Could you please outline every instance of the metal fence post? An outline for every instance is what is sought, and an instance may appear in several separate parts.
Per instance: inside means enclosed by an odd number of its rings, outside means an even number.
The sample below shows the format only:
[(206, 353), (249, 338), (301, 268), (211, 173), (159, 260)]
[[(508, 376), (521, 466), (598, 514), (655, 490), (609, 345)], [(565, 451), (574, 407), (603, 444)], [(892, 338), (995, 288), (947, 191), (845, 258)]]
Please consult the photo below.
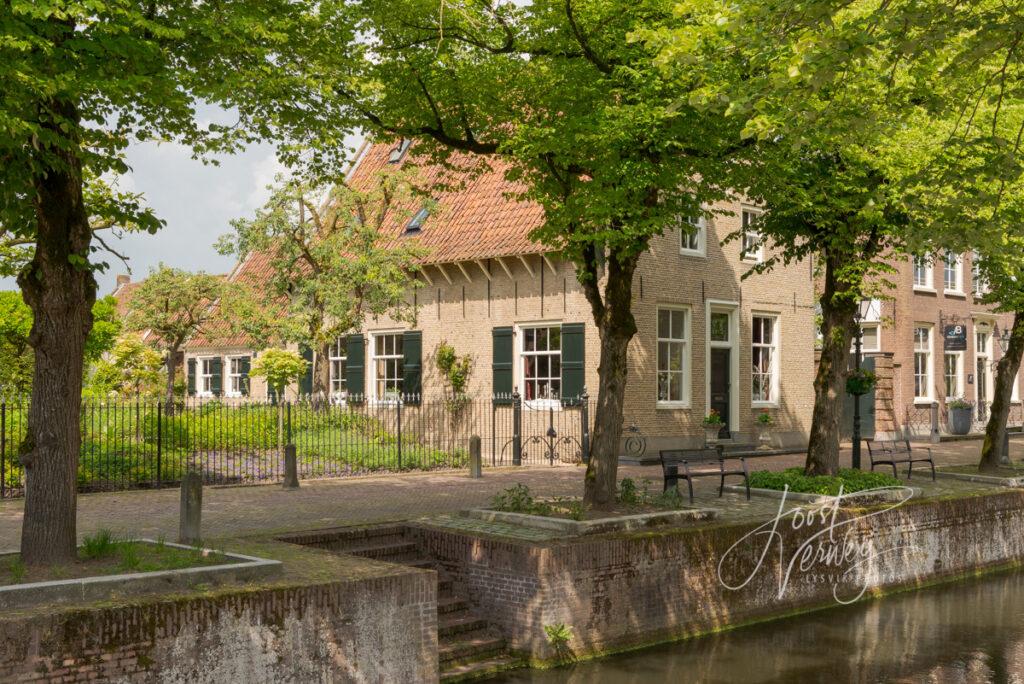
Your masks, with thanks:
[(590, 446), (589, 421), (589, 396), (586, 388), (584, 386), (581, 398), (581, 457), (584, 464), (589, 464), (590, 456), (589, 452)]
[(396, 438), (397, 458), (397, 467), (400, 471), (402, 467), (402, 406), (403, 402), (400, 396), (395, 403), (396, 407), (397, 439)]
[(521, 436), (522, 402), (521, 397), (516, 387), (512, 394), (513, 404), (513, 446), (512, 463), (517, 466), (522, 464), (522, 445)]
[(286, 444), (291, 444), (292, 440), (292, 403), (289, 399), (286, 403), (286, 411), (287, 415), (286, 426)]
[(162, 488), (162, 415), (163, 413), (162, 402), (157, 402), (157, 438), (156, 469), (156, 488)]
[(939, 423), (939, 406), (937, 403), (933, 403), (930, 410), (931, 424), (930, 440), (932, 443), (936, 443), (940, 442)]

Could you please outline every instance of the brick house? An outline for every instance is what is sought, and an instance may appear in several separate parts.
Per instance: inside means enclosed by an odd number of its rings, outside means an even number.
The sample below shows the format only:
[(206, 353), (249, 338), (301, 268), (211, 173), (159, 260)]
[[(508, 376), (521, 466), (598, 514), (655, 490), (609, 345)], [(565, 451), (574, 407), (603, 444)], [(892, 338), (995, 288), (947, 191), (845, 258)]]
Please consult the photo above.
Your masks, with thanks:
[[(945, 408), (948, 401), (961, 397), (977, 405), (976, 421), (980, 423), (987, 416), (986, 409), (993, 397), (995, 381), (995, 365), (1002, 355), (997, 336), (1012, 325), (1012, 315), (994, 313), (991, 306), (979, 302), (986, 286), (974, 268), (972, 254), (942, 254), (927, 257), (892, 259), (896, 271), (886, 277), (894, 284), (888, 297), (873, 303), (872, 314), (864, 324), (863, 348), (866, 356), (874, 356), (887, 376), (891, 365), (891, 381), (884, 389), (884, 401), (876, 405), (876, 430), (888, 434), (906, 431), (916, 435), (929, 429), (931, 406), (937, 404), (939, 411), (939, 429), (945, 429)], [(1013, 398), (1019, 409), (1019, 377), (1014, 385)]]
[[(518, 188), (504, 179), (504, 166), (492, 161), (490, 171), (464, 177), (459, 187), (434, 185), (448, 172), (429, 166), (420, 167), (430, 187), (437, 187), (434, 210), (410, 212), (412, 219), (393, 220), (387, 229), (393, 240), (415, 240), (430, 251), (422, 263), (419, 288), (408, 294), (418, 311), (415, 326), (380, 317), (337, 341), (330, 360), (332, 395), (347, 402), (382, 402), (397, 393), (437, 396), (444, 390), (433, 357), (442, 340), (474, 359), (469, 392), (481, 398), (520, 392), (526, 410), (556, 410), (588, 389), (596, 395), (599, 337), (572, 265), (529, 239), (529, 232), (543, 220), (541, 207), (511, 198)], [(756, 416), (765, 411), (774, 417), (773, 441), (780, 446), (805, 445), (813, 406), (814, 308), (813, 268), (807, 263), (779, 266), (770, 273), (740, 278), (772, 248), (762, 243), (753, 228), (758, 209), (737, 201), (713, 207), (714, 216), (690, 219), (653, 239), (636, 272), (633, 309), (639, 331), (631, 344), (625, 406), (626, 424), (636, 423), (647, 439), (649, 454), (664, 446), (703, 443), (702, 418), (714, 407), (725, 418), (732, 440), (743, 445), (752, 443)], [(267, 395), (265, 387), (242, 376), (253, 351), (247, 340), (208, 336), (186, 346), (189, 386), (197, 394)], [(380, 169), (407, 164), (410, 146), (365, 145), (348, 177), (355, 188)], [(266, 262), (256, 253), (238, 265), (229, 278), (251, 278), (258, 283)], [(722, 245), (721, 238), (743, 228), (743, 239)], [(290, 391), (299, 392), (310, 386), (308, 380)]]

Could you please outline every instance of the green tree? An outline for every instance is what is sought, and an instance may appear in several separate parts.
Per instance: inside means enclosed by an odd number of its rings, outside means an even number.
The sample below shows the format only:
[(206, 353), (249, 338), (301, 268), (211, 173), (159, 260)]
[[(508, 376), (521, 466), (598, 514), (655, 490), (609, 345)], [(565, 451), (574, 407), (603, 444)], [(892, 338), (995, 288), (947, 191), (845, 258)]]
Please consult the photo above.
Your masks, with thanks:
[(508, 178), (525, 184), (521, 197), (544, 207), (544, 223), (531, 233), (535, 240), (558, 251), (574, 264), (599, 334), (600, 358), (594, 433), (585, 481), (585, 501), (599, 507), (614, 504), (629, 342), (638, 330), (631, 309), (634, 274), (651, 238), (725, 196), (723, 175), (730, 155), (743, 146), (736, 121), (701, 111), (679, 98), (678, 86), (655, 66), (656, 50), (630, 38), (638, 30), (675, 23), (672, 3), (662, 0), (510, 3), (485, 2), (452, 6), (439, 0), (351, 3), (349, 11), (364, 33), (347, 48), (344, 61), (326, 53), (317, 56), (340, 109), (380, 139), (417, 138), (416, 150), (472, 170), (498, 157), (509, 165)]
[[(285, 389), (291, 384), (296, 381), (306, 372), (307, 362), (298, 353), (278, 348), (270, 348), (261, 352), (253, 362), (250, 371), (250, 377), (264, 377), (268, 385), (273, 391), (277, 397), (284, 397)], [(284, 418), (284, 401), (278, 401), (278, 440), (279, 454), (283, 459), (284, 438), (283, 434)]]
[[(175, 141), (198, 153), (231, 152), (247, 141), (323, 124), (333, 113), (313, 74), (303, 72), (296, 48), (329, 53), (328, 44), (347, 44), (355, 27), (325, 23), (326, 10), (284, 0), (158, 3), (139, 0), (13, 0), (0, 4), (0, 79), (4, 94), (0, 108), (0, 251), (4, 270), (19, 269), (18, 284), (35, 315), (31, 339), (36, 355), (28, 432), (21, 459), (26, 471), (26, 498), (20, 557), (29, 565), (69, 562), (75, 558), (76, 472), (80, 448), (79, 419), (85, 341), (92, 325), (91, 311), (97, 288), (92, 270), (103, 267), (94, 255), (103, 238), (93, 230), (106, 225), (155, 231), (161, 223), (135, 198), (101, 190), (99, 179), (127, 171), (122, 152), (134, 140)], [(198, 106), (217, 105), (230, 111), (227, 123), (205, 123), (195, 114)], [(340, 141), (340, 133), (333, 130), (322, 139)]]
[(162, 370), (164, 366), (164, 360), (160, 353), (147, 344), (138, 335), (128, 335), (117, 340), (107, 357), (100, 359), (95, 365), (90, 384), (93, 390), (102, 395), (113, 393), (130, 396), (159, 393), (163, 383)]
[(400, 172), (383, 172), (376, 175), (367, 188), (353, 188), (342, 178), (312, 179), (279, 177), (268, 202), (251, 220), (232, 221), (234, 232), (221, 238), (219, 248), (222, 253), (234, 253), (241, 261), (256, 252), (269, 256), (270, 270), (268, 281), (236, 289), (231, 302), (220, 309), (233, 312), (232, 323), (261, 345), (292, 342), (308, 345), (314, 350), (313, 395), (323, 398), (329, 393), (329, 349), (341, 334), (360, 327), (366, 317), (388, 314), (399, 320), (414, 321), (416, 314), (408, 293), (419, 286), (417, 259), (426, 254), (422, 248), (386, 240), (382, 232), (385, 222), (418, 210), (428, 199), (415, 188), (411, 174)]
[(184, 343), (192, 337), (209, 331), (212, 323), (220, 320), (216, 303), (230, 287), (222, 277), (201, 272), (194, 273), (161, 265), (139, 283), (130, 300), (124, 323), (127, 330), (151, 336), (153, 344), (163, 351), (166, 370), (165, 410), (168, 416), (175, 412), (174, 384), (179, 354)]

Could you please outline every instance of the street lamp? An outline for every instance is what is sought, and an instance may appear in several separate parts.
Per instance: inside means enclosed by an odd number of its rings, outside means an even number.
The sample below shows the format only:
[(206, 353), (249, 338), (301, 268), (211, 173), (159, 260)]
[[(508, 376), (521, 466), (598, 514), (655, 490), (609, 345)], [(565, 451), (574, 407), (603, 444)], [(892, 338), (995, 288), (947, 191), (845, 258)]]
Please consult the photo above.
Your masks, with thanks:
[[(855, 332), (855, 368), (858, 374), (861, 372), (863, 331), (862, 322), (872, 314), (873, 300), (861, 300), (854, 315), (856, 327)], [(861, 466), (861, 394), (857, 392), (854, 396), (854, 407), (852, 443), (852, 467), (859, 470)]]
[(1008, 351), (1010, 340), (1010, 330), (1006, 329), (1000, 333), (998, 323), (994, 327), (994, 335), (1003, 354), (1004, 354)]

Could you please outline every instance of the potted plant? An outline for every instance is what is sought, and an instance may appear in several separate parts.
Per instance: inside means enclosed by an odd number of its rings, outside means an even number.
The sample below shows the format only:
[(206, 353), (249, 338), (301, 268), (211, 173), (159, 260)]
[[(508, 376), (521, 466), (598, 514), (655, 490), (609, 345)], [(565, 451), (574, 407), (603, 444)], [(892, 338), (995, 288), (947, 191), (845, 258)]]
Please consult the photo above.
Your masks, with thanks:
[(771, 448), (771, 428), (774, 423), (772, 415), (767, 412), (762, 412), (757, 416), (755, 425), (759, 444), (757, 449), (766, 450)]
[(948, 426), (951, 433), (955, 435), (964, 435), (969, 433), (971, 427), (973, 415), (973, 404), (961, 398), (957, 398), (947, 402), (948, 420)]
[(721, 431), (724, 425), (723, 419), (719, 412), (715, 409), (711, 409), (703, 419), (703, 423), (705, 430), (705, 442), (708, 444), (713, 444), (717, 442)]
[(873, 390), (877, 382), (877, 377), (874, 372), (861, 368), (852, 370), (847, 374), (846, 385), (846, 392), (854, 396), (859, 396), (868, 394)]

